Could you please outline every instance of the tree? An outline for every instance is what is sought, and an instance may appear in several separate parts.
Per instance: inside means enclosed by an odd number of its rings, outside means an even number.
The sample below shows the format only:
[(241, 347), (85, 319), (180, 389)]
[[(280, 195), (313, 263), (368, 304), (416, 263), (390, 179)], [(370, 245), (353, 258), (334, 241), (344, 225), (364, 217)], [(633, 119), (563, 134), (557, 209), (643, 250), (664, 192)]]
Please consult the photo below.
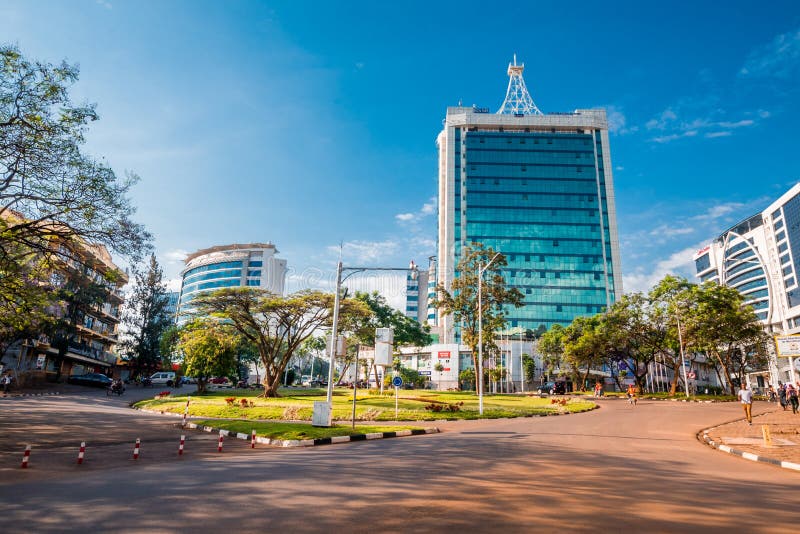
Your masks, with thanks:
[(52, 313), (54, 304), (52, 287), (48, 284), (46, 267), (33, 260), (22, 264), (0, 264), (0, 278), (4, 280), (0, 284), (0, 361), (11, 346), (27, 338), (34, 338), (51, 327), (55, 319)]
[(697, 348), (704, 351), (714, 359), (725, 376), (725, 381), (731, 394), (736, 394), (736, 387), (733, 378), (734, 373), (741, 381), (749, 369), (757, 368), (766, 364), (766, 348), (770, 339), (752, 308), (743, 304), (745, 297), (736, 289), (710, 282), (699, 285), (697, 304), (688, 320), (689, 329), (696, 332)]
[(69, 87), (78, 80), (78, 67), (64, 63), (57, 65), (27, 60), (15, 46), (0, 46), (0, 236), (0, 263), (13, 264), (25, 263), (32, 251), (41, 256), (49, 256), (55, 252), (79, 263), (83, 258), (70, 243), (102, 244), (123, 256), (135, 256), (147, 247), (151, 235), (131, 219), (135, 211), (128, 194), (138, 178), (131, 174), (121, 181), (109, 166), (81, 152), (88, 124), (98, 119), (94, 104), (75, 105), (70, 99)]
[[(564, 331), (563, 343), (564, 360), (572, 369), (579, 381), (581, 391), (586, 391), (586, 383), (592, 370), (602, 364), (608, 351), (607, 329), (603, 325), (604, 318), (603, 314), (590, 317), (580, 316), (575, 318), (571, 324)], [(579, 379), (577, 373), (581, 373)]]
[(535, 378), (536, 367), (536, 363), (534, 359), (526, 353), (522, 353), (522, 357), (524, 372), (524, 381), (532, 382)]
[(554, 323), (548, 331), (541, 335), (538, 344), (538, 349), (543, 358), (543, 374), (550, 375), (557, 369), (561, 368), (564, 352), (564, 344), (565, 328), (560, 324)]
[(161, 269), (154, 254), (151, 254), (146, 270), (135, 268), (133, 272), (134, 284), (128, 297), (122, 321), (127, 335), (120, 345), (122, 350), (129, 355), (136, 373), (153, 371), (162, 364), (162, 360), (169, 363), (169, 353), (161, 352), (161, 343), (162, 337), (172, 322), (167, 309), (168, 299)]
[[(334, 295), (315, 291), (301, 291), (284, 297), (253, 288), (226, 288), (196, 297), (192, 302), (200, 316), (212, 316), (225, 320), (238, 332), (257, 347), (260, 360), (265, 369), (264, 392), (265, 397), (277, 397), (284, 370), (297, 349), (319, 329), (331, 325), (333, 313)], [(340, 321), (344, 331), (370, 311), (363, 304), (352, 299), (343, 299), (340, 305)]]
[(234, 330), (229, 326), (217, 320), (208, 318), (199, 318), (189, 322), (181, 328), (180, 333), (179, 349), (182, 353), (184, 358), (185, 372), (197, 379), (197, 393), (204, 393), (209, 377), (231, 375), (235, 365), (236, 349), (239, 341)]
[[(353, 333), (357, 342), (369, 346), (375, 346), (375, 328), (392, 328), (394, 333), (394, 346), (415, 346), (420, 347), (429, 345), (432, 340), (429, 333), (430, 328), (407, 316), (390, 305), (383, 296), (376, 292), (356, 292), (354, 298), (367, 306), (371, 313), (363, 317), (363, 321), (359, 324), (353, 325)], [(378, 381), (377, 368), (373, 361), (372, 367), (377, 385)], [(371, 370), (367, 369), (366, 376), (368, 377)]]
[(495, 332), (504, 328), (506, 323), (504, 310), (509, 306), (522, 307), (523, 294), (515, 288), (507, 288), (501, 270), (507, 263), (504, 255), (499, 253), (495, 259), (496, 251), (479, 243), (472, 243), (463, 249), (461, 258), (456, 268), (458, 275), (453, 281), (450, 290), (440, 284), (437, 288), (437, 296), (435, 303), (441, 311), (442, 315), (452, 315), (455, 322), (460, 324), (463, 342), (471, 349), (474, 369), (478, 369), (479, 322), (478, 297), (479, 269), (483, 268), (494, 258), (492, 264), (486, 269), (488, 275), (481, 285), (482, 332), (483, 350), (485, 356), (495, 348)]
[(668, 330), (663, 316), (657, 308), (653, 308), (649, 300), (639, 292), (622, 296), (605, 314), (602, 322), (608, 342), (610, 359), (617, 364), (618, 368), (627, 370), (633, 377), (638, 387), (643, 391), (650, 366), (658, 357), (668, 353)]

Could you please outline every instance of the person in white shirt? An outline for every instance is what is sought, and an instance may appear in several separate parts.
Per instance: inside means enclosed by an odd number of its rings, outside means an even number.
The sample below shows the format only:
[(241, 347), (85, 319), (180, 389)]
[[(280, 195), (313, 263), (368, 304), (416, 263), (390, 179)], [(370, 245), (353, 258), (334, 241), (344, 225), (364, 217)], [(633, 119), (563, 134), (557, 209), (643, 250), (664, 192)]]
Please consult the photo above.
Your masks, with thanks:
[(752, 390), (749, 389), (746, 383), (743, 382), (740, 389), (738, 393), (738, 397), (740, 400), (744, 410), (745, 415), (749, 425), (752, 425)]

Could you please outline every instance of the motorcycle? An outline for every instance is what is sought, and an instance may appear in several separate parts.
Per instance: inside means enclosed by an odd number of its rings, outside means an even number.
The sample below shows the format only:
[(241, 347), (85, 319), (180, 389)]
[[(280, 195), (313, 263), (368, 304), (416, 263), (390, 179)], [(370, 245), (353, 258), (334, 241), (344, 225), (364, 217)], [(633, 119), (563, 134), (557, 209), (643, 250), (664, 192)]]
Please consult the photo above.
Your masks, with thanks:
[(120, 396), (123, 394), (125, 390), (124, 386), (121, 381), (115, 381), (107, 388), (107, 396), (111, 396), (109, 395), (114, 394)]
[(152, 382), (151, 378), (147, 377), (145, 377), (141, 379), (141, 386), (144, 387), (150, 387), (152, 386)]

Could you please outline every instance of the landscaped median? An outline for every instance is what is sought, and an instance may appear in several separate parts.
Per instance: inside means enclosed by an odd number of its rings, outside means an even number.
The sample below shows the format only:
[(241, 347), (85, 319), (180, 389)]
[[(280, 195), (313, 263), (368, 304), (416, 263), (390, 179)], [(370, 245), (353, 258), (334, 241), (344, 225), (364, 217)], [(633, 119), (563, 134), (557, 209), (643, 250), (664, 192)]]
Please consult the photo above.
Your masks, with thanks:
[(422, 428), (407, 426), (385, 426), (363, 425), (349, 426), (316, 427), (305, 423), (266, 422), (239, 420), (212, 419), (214, 420), (197, 420), (187, 423), (187, 427), (212, 432), (222, 431), (223, 435), (231, 436), (241, 439), (252, 439), (252, 433), (255, 432), (257, 443), (288, 447), (301, 447), (346, 442), (418, 435), (438, 432), (437, 428)]
[[(380, 421), (428, 421), (446, 419), (506, 418), (557, 415), (589, 411), (598, 406), (590, 400), (568, 398), (554, 399), (523, 395), (484, 395), (484, 415), (479, 414), (477, 395), (472, 392), (443, 392), (420, 390), (402, 390), (399, 397), (397, 415), (395, 415), (395, 398), (393, 392), (382, 395), (360, 389), (357, 394), (356, 411), (356, 420), (361, 422)], [(191, 395), (188, 416), (195, 418), (200, 417), (220, 419), (266, 421), (311, 421), (314, 401), (324, 401), (326, 397), (324, 390), (314, 389), (304, 390), (289, 389), (280, 391), (281, 398), (259, 398), (259, 391), (237, 390)], [(141, 401), (135, 404), (136, 408), (166, 413), (183, 414), (186, 406), (186, 395), (171, 396)], [(352, 390), (340, 389), (333, 392), (333, 420), (348, 421), (352, 418)]]

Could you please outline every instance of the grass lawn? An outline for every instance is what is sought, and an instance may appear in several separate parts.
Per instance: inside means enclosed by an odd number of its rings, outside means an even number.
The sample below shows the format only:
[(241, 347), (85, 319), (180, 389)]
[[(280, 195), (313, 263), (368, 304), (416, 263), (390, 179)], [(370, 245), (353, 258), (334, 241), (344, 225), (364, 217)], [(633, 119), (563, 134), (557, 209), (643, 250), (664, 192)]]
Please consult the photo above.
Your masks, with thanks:
[[(311, 421), (314, 401), (322, 401), (326, 399), (324, 390), (305, 390), (287, 389), (280, 391), (281, 398), (267, 399), (258, 397), (261, 391), (249, 390), (236, 390), (216, 391), (191, 397), (189, 415), (195, 417), (254, 420), (288, 420)], [(473, 392), (445, 392), (422, 390), (400, 390), (398, 416), (395, 418), (395, 399), (393, 390), (384, 395), (358, 390), (356, 421), (412, 421), (446, 419), (479, 419), (477, 395)], [(500, 418), (587, 411), (595, 407), (595, 403), (589, 400), (572, 399), (566, 405), (552, 404), (551, 399), (534, 396), (508, 395), (484, 395), (484, 418)], [(141, 401), (134, 406), (142, 408), (182, 414), (186, 403), (186, 395)], [(352, 390), (336, 389), (333, 398), (333, 420), (350, 420), (352, 413)], [(245, 399), (253, 406), (241, 407), (241, 399)], [(226, 402), (226, 398), (236, 398), (235, 402), (230, 404)]]
[(257, 436), (283, 440), (302, 440), (373, 433), (416, 429), (421, 427), (403, 426), (390, 426), (356, 425), (354, 430), (349, 424), (330, 427), (317, 427), (304, 423), (267, 422), (236, 420), (222, 420), (212, 419), (210, 420), (197, 420), (192, 422), (199, 425), (225, 429), (230, 431), (249, 435), (255, 429)]

